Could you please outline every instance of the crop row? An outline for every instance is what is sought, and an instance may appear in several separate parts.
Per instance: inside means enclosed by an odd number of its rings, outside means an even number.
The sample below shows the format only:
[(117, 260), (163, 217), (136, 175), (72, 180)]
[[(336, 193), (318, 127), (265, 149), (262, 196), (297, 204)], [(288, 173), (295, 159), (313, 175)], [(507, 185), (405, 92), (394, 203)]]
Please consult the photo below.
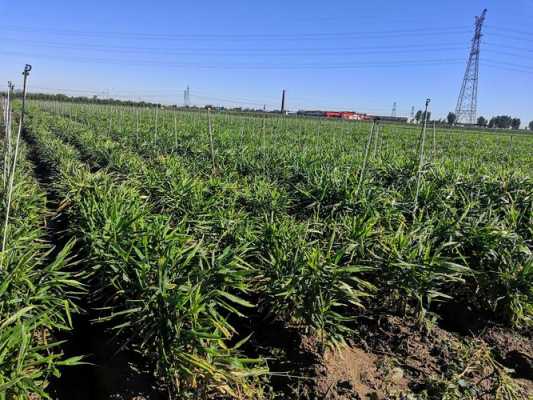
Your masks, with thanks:
[[(361, 164), (355, 162), (355, 173), (338, 167), (326, 153), (321, 164), (314, 164), (309, 153), (291, 158), (286, 154), (285, 163), (296, 159), (292, 165), (285, 164), (277, 173), (265, 174), (266, 165), (260, 158), (242, 156), (230, 146), (236, 142), (229, 131), (221, 135), (219, 148), (224, 149), (224, 173), (208, 173), (209, 152), (207, 148), (196, 156), (178, 151), (167, 157), (154, 157), (156, 153), (138, 145), (134, 133), (118, 135), (105, 129), (103, 121), (93, 120), (84, 126), (72, 120), (55, 117), (51, 120), (53, 130), (78, 146), (100, 166), (108, 167), (140, 182), (140, 188), (161, 211), (172, 216), (175, 224), (184, 224), (196, 238), (210, 238), (215, 245), (229, 246), (244, 245), (254, 250), (247, 261), (260, 269), (268, 284), (257, 290), (267, 309), (282, 318), (326, 330), (335, 336), (344, 324), (338, 322), (357, 313), (349, 307), (341, 312), (342, 306), (350, 297), (329, 289), (338, 286), (333, 279), (344, 279), (342, 273), (349, 271), (357, 283), (349, 286), (364, 298), (375, 286), (377, 295), (404, 312), (416, 312), (422, 319), (428, 311), (439, 311), (440, 303), (453, 301), (515, 325), (530, 324), (532, 258), (531, 253), (532, 231), (532, 185), (530, 176), (512, 170), (499, 160), (492, 160), (492, 164), (500, 166), (489, 175), (482, 168), (484, 157), (472, 157), (483, 171), (472, 171), (472, 159), (451, 169), (448, 162), (426, 165), (420, 192), (418, 212), (412, 213), (415, 170), (409, 157), (403, 156), (371, 164), (361, 193), (356, 192)], [(245, 174), (240, 168), (232, 168), (240, 158), (249, 163)], [(298, 164), (298, 174), (287, 175), (287, 171), (293, 171)], [(159, 126), (159, 138), (165, 137), (165, 131)], [(196, 136), (200, 149), (203, 137)], [(334, 271), (321, 276), (329, 267)], [(100, 124), (100, 133), (92, 127)], [(370, 299), (364, 305), (373, 306)]]
[[(451, 303), (514, 326), (527, 326), (531, 323), (532, 227), (532, 184), (527, 165), (514, 171), (511, 164), (527, 160), (530, 154), (522, 148), (511, 161), (507, 152), (478, 151), (469, 160), (446, 143), (427, 149), (422, 175), (418, 170), (417, 151), (399, 153), (395, 148), (416, 148), (416, 135), (385, 133), (389, 127), (375, 133), (351, 132), (344, 126), (320, 127), (329, 130), (326, 140), (317, 140), (310, 127), (294, 142), (292, 122), (268, 121), (273, 130), (264, 142), (233, 128), (243, 124), (240, 120), (179, 115), (184, 126), (181, 132), (158, 121), (158, 141), (149, 136), (155, 127), (147, 123), (143, 132), (109, 129), (108, 121), (89, 108), (69, 117), (33, 109), (27, 131), (35, 145), (37, 156), (54, 174), (54, 190), (63, 198), (72, 237), (76, 237), (85, 256), (83, 266), (93, 286), (101, 320), (111, 323), (120, 342), (143, 353), (176, 396), (215, 394), (258, 397), (267, 364), (247, 349), (248, 320), (282, 321), (326, 342), (350, 339), (359, 314), (379, 310), (417, 316), (421, 324), (446, 316)], [(243, 122), (261, 133), (262, 119)], [(414, 202), (416, 182), (421, 176), (420, 195)], [(481, 146), (462, 138), (473, 150)], [(134, 121), (134, 112), (122, 121)], [(487, 147), (495, 145), (489, 137)]]
[[(3, 161), (10, 176), (14, 171), (11, 204), (7, 199), (9, 179), (4, 179), (0, 204), (0, 210), (5, 246), (0, 254), (0, 399), (25, 399), (35, 396), (46, 397), (48, 387), (52, 378), (59, 375), (59, 369), (63, 366), (76, 364), (81, 360), (77, 357), (66, 358), (62, 355), (59, 343), (55, 336), (59, 331), (72, 329), (71, 314), (78, 311), (75, 300), (85, 292), (80, 277), (72, 273), (73, 263), (73, 241), (58, 250), (50, 241), (45, 223), (51, 216), (51, 211), (47, 209), (47, 198), (34, 177), (31, 164), (27, 161), (28, 149), (21, 144), (16, 170), (12, 166), (12, 160), (6, 157)], [(10, 206), (9, 220), (5, 226), (6, 207)], [(2, 142), (2, 153), (6, 144)]]
[(237, 397), (238, 393), (250, 394), (256, 377), (265, 372), (263, 361), (245, 358), (239, 354), (240, 343), (232, 341), (236, 331), (228, 319), (230, 315), (239, 316), (250, 304), (236, 295), (247, 292), (253, 269), (240, 256), (247, 249), (228, 249), (220, 251), (193, 238), (179, 226), (171, 223), (169, 217), (155, 212), (154, 207), (139, 190), (138, 186), (105, 171), (93, 172), (79, 159), (79, 153), (72, 147), (65, 144), (50, 132), (47, 125), (50, 119), (34, 114), (29, 124), (29, 133), (36, 145), (39, 158), (55, 172), (55, 189), (64, 200), (71, 227), (70, 234), (77, 238), (85, 256), (83, 265), (96, 292), (94, 303), (100, 305), (101, 314), (98, 320), (112, 323), (115, 334), (124, 347), (131, 347), (142, 353), (154, 365), (159, 376), (164, 377), (170, 391), (180, 395), (217, 393)]

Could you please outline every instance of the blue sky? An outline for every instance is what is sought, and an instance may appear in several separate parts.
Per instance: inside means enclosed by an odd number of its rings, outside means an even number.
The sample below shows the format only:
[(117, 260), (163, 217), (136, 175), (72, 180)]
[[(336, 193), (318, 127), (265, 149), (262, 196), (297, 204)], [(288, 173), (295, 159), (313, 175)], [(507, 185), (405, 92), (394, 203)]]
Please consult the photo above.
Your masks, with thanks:
[(34, 90), (152, 100), (182, 104), (184, 86), (190, 85), (192, 102), (196, 104), (216, 104), (279, 108), (280, 91), (287, 90), (289, 108), (353, 109), (364, 112), (390, 115), (393, 102), (397, 102), (398, 115), (408, 115), (412, 107), (421, 108), (426, 97), (431, 97), (433, 114), (440, 118), (454, 110), (465, 66), (474, 18), (485, 7), (488, 11), (482, 47), (479, 88), (478, 114), (488, 117), (504, 113), (520, 117), (523, 123), (533, 120), (533, 0), (485, 0), (411, 1), (407, 2), (376, 0), (370, 2), (344, 1), (329, 2), (311, 1), (219, 1), (187, 2), (165, 1), (33, 1), (17, 2), (0, 0), (0, 83), (12, 80), (19, 82), (24, 62), (34, 64), (29, 88)]

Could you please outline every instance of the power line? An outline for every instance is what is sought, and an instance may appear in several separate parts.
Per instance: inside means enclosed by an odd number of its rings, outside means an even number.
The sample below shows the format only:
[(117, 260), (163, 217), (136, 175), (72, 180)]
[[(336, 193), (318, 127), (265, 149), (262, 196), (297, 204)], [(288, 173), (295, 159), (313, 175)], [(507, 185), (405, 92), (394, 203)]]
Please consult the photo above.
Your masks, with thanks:
[(494, 44), (496, 43), (482, 41), (481, 43), (484, 45), (493, 46), (500, 46), (505, 49), (509, 49), (522, 51), (529, 52), (533, 52), (533, 48), (529, 48), (516, 46), (510, 46), (506, 43), (498, 44)]
[(503, 33), (497, 32), (490, 32), (491, 37), (492, 36), (501, 37), (509, 40), (524, 41), (531, 41), (531, 38), (529, 37), (522, 37), (510, 34)]
[(185, 34), (151, 33), (127, 32), (104, 32), (73, 30), (60, 30), (52, 28), (32, 28), (16, 26), (3, 26), (1, 30), (8, 31), (34, 33), (44, 33), (54, 35), (73, 37), (76, 36), (91, 37), (113, 37), (117, 38), (171, 40), (179, 39), (196, 40), (216, 39), (247, 40), (259, 40), (263, 39), (276, 40), (284, 40), (297, 39), (306, 40), (329, 39), (343, 37), (368, 37), (397, 36), (402, 35), (431, 36), (445, 34), (462, 34), (470, 32), (466, 27), (452, 27), (435, 29), (431, 27), (425, 28), (395, 30), (375, 31), (347, 32), (317, 32), (295, 33), (287, 34), (281, 33), (277, 34), (253, 33), (207, 33)]
[(533, 65), (522, 65), (514, 63), (511, 63), (503, 61), (499, 61), (487, 60), (483, 59), (482, 61), (484, 64), (487, 63), (499, 66), (510, 67), (517, 68), (521, 69), (525, 71), (529, 71), (533, 72)]
[(276, 108), (277, 106), (278, 105), (257, 101), (258, 102), (245, 101), (237, 99), (224, 98), (212, 96), (206, 96), (198, 95), (193, 93), (191, 97), (207, 100), (211, 100), (237, 104), (252, 105), (256, 106), (261, 107), (265, 105), (269, 106), (271, 108)]
[[(172, 93), (157, 93), (148, 90), (136, 91), (109, 91), (68, 88), (70, 89), (33, 86), (33, 91), (48, 91), (54, 93), (75, 93), (73, 94), (84, 93), (93, 95), (105, 95), (107, 97), (133, 99), (152, 98), (170, 97), (175, 98), (176, 89), (169, 89)], [(212, 103), (221, 102), (235, 105), (254, 106), (261, 108), (265, 105), (272, 109), (276, 109), (279, 105), (269, 101), (275, 101), (275, 98), (265, 97), (258, 99), (227, 97), (214, 96), (206, 93), (193, 91), (189, 94), (193, 97), (204, 103)], [(307, 106), (301, 102), (296, 104), (292, 109), (305, 109), (314, 108), (327, 110), (328, 109), (354, 109), (363, 112), (381, 114), (385, 115), (387, 110), (385, 107), (375, 107), (333, 104), (325, 105), (319, 105), (322, 98), (296, 97), (295, 100), (302, 100), (308, 102)], [(309, 104), (313, 105), (310, 108)]]
[[(229, 55), (233, 56), (238, 55), (249, 56), (254, 54), (283, 56), (284, 55), (335, 55), (358, 54), (384, 54), (408, 52), (412, 50), (417, 53), (427, 51), (461, 50), (465, 48), (464, 44), (454, 43), (375, 46), (351, 47), (331, 48), (333, 47), (321, 48), (241, 48), (208, 48), (204, 47), (196, 48), (171, 48), (127, 46), (112, 46), (88, 44), (52, 42), (35, 40), (16, 39), (4, 37), (2, 39), (7, 43), (27, 43), (39, 45), (39, 47), (47, 47), (63, 49), (77, 50), (86, 52), (90, 49), (97, 51), (108, 51), (116, 54), (117, 52), (125, 54), (134, 53), (150, 53), (176, 55)], [(497, 44), (483, 41), (482, 44), (492, 46), (501, 47), (505, 49), (513, 49), (530, 52), (533, 52), (533, 48), (518, 47), (505, 44)]]
[(464, 44), (445, 44), (439, 45), (433, 44), (420, 45), (422, 44), (391, 46), (373, 46), (342, 48), (259, 48), (166, 48), (120, 46), (111, 46), (87, 44), (78, 44), (12, 39), (3, 37), (4, 42), (25, 43), (29, 43), (44, 47), (72, 50), (77, 50), (85, 52), (91, 50), (125, 54), (150, 53), (169, 55), (228, 55), (232, 56), (239, 55), (248, 56), (256, 54), (256, 55), (297, 56), (309, 54), (310, 55), (335, 55), (358, 54), (380, 54), (401, 53), (405, 52), (410, 53), (417, 53), (427, 51), (433, 51), (440, 52), (446, 50), (465, 50)]
[[(32, 90), (48, 91), (58, 93), (64, 92), (64, 93), (96, 95), (104, 95), (108, 97), (131, 97), (129, 98), (145, 97), (150, 98), (167, 97), (175, 98), (177, 90), (172, 89), (172, 93), (161, 92), (157, 93), (153, 91), (112, 91), (96, 90), (67, 88), (57, 88), (34, 86), (33, 85)], [(191, 97), (207, 100), (211, 100), (220, 101), (238, 104), (245, 104), (249, 105), (262, 106), (265, 104), (264, 99), (256, 100), (241, 98), (235, 98), (219, 97), (208, 95), (203, 95), (196, 92), (191, 92), (189, 87), (187, 87), (184, 92), (187, 93), (189, 102), (187, 105), (191, 105), (190, 100)], [(270, 107), (276, 107), (270, 103), (265, 103)]]
[(50, 59), (56, 61), (76, 62), (128, 66), (160, 66), (176, 68), (220, 69), (236, 70), (234, 69), (257, 70), (334, 70), (370, 68), (385, 68), (407, 66), (439, 66), (455, 64), (461, 61), (460, 59), (434, 59), (422, 60), (412, 59), (389, 62), (375, 61), (364, 63), (320, 64), (318, 63), (296, 64), (270, 64), (260, 63), (256, 64), (238, 63), (205, 64), (199, 63), (183, 63), (163, 62), (159, 60), (140, 60), (130, 61), (122, 59), (100, 58), (73, 56), (52, 56), (45, 54), (35, 54), (22, 52), (2, 51), (4, 55), (22, 56), (24, 57)]
[(487, 30), (494, 30), (499, 31), (510, 32), (514, 34), (530, 36), (533, 36), (533, 32), (518, 30), (514, 28), (502, 27), (497, 26), (493, 26), (489, 24), (490, 25), (486, 25)]
[(496, 69), (506, 71), (517, 72), (529, 74), (533, 74), (533, 70), (529, 70), (520, 68), (509, 67), (503, 66), (496, 64), (492, 64), (485, 62), (481, 62), (481, 65), (494, 69)]

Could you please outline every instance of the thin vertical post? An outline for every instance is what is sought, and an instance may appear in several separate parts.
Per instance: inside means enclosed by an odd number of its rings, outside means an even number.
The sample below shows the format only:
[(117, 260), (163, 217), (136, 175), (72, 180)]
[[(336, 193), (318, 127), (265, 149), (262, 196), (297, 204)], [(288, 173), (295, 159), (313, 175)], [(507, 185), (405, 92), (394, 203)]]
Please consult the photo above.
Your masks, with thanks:
[(418, 166), (416, 191), (414, 205), (414, 212), (416, 211), (418, 204), (418, 200), (421, 180), (423, 163), (424, 163), (424, 156), (425, 138), (428, 116), (428, 107), (431, 100), (428, 98), (426, 101), (425, 105), (424, 120), (420, 138), (419, 143), (419, 161)]
[(362, 184), (366, 168), (369, 151), (373, 138), (375, 129), (376, 127), (376, 121), (374, 120), (372, 124), (370, 134), (369, 134), (365, 148), (364, 156), (359, 179), (358, 185), (356, 191), (356, 195), (358, 195)]
[[(25, 105), (27, 86), (27, 79), (32, 68), (30, 64), (26, 64), (23, 73), (24, 78), (23, 83), (22, 100), (21, 113), (15, 146), (15, 150), (13, 158), (12, 167), (9, 178), (8, 194), (7, 199), (5, 220), (4, 227), (2, 246), (2, 256), (4, 255), (7, 238), (9, 217), (14, 183), (14, 179), (16, 168), (17, 159), (21, 133), (24, 121), (25, 111)], [(4, 268), (3, 267), (3, 259), (0, 265), (0, 269)]]
[(155, 114), (155, 135), (154, 140), (155, 144), (157, 144), (158, 132), (158, 111), (159, 107), (157, 106), (156, 105)]
[(210, 108), (207, 109), (208, 121), (208, 127), (209, 135), (210, 149), (213, 173), (214, 173), (216, 169), (215, 158), (214, 145), (212, 127)]
[(136, 107), (136, 144), (140, 143), (139, 142), (139, 109), (140, 108)]
[(174, 127), (175, 145), (177, 151), (178, 144), (178, 140), (177, 123), (177, 111), (174, 111)]
[(433, 153), (433, 158), (435, 158), (436, 148), (436, 125), (434, 120), (433, 123), (433, 150), (432, 155)]

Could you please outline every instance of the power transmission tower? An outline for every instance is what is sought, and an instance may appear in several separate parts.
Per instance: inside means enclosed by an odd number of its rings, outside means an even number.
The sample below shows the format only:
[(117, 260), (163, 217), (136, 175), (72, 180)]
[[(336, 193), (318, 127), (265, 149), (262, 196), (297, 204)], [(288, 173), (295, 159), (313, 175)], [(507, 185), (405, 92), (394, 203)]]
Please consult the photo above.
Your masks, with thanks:
[(184, 105), (185, 107), (189, 107), (190, 105), (190, 89), (188, 85), (184, 91)]
[(395, 101), (393, 104), (391, 115), (391, 117), (396, 117), (397, 115), (397, 104)]
[(484, 9), (480, 16), (475, 17), (475, 31), (467, 64), (466, 70), (458, 99), (455, 113), (457, 118), (457, 123), (476, 124), (477, 108), (478, 82), (479, 72), (480, 43), (482, 35), (481, 31), (486, 15), (487, 9)]

